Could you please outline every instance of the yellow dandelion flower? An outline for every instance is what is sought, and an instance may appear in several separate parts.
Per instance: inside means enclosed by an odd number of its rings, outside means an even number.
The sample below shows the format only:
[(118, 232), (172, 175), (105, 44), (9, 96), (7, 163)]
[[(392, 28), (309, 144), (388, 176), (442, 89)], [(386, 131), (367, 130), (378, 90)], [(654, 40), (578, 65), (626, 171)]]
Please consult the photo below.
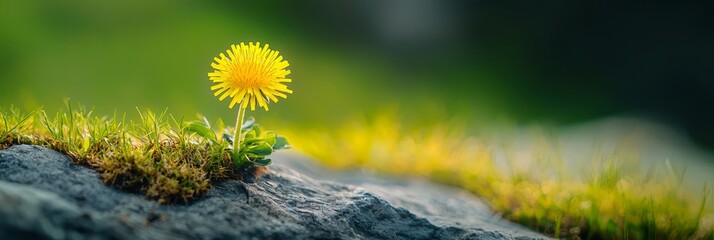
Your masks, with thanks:
[(231, 45), (231, 48), (224, 53), (220, 53), (210, 65), (215, 71), (207, 73), (209, 78), (215, 85), (211, 86), (211, 90), (215, 91), (214, 95), (221, 101), (230, 96), (232, 99), (228, 108), (233, 108), (235, 104), (239, 104), (238, 116), (236, 122), (232, 153), (234, 161), (241, 162), (245, 160), (240, 158), (240, 149), (243, 136), (241, 127), (243, 122), (246, 108), (250, 105), (253, 111), (256, 104), (268, 111), (268, 105), (271, 101), (278, 102), (278, 97), (287, 98), (287, 94), (293, 93), (284, 83), (293, 81), (285, 77), (291, 72), (285, 68), (290, 64), (276, 51), (270, 49), (268, 43), (261, 47), (259, 42), (246, 44), (242, 42), (238, 45)]
[(250, 41), (247, 45), (241, 41), (240, 45), (231, 45), (230, 49), (216, 57), (211, 65), (214, 71), (208, 73), (209, 79), (215, 84), (210, 88), (214, 91), (214, 95), (221, 101), (230, 96), (232, 99), (229, 106), (231, 109), (236, 103), (240, 105), (241, 110), (247, 108), (250, 104), (251, 110), (255, 110), (256, 104), (268, 111), (268, 105), (271, 101), (278, 102), (278, 97), (286, 98), (292, 91), (284, 84), (293, 81), (286, 77), (290, 72), (290, 70), (284, 69), (290, 65), (277, 51), (270, 49), (268, 43), (261, 47), (259, 42), (254, 44)]

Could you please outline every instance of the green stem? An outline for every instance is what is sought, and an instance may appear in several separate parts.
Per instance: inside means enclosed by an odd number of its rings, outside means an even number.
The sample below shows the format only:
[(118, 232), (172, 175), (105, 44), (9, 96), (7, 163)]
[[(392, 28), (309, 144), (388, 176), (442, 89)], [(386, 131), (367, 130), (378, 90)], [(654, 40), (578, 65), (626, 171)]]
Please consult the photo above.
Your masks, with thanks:
[[(244, 120), (245, 110), (246, 109), (240, 106), (239, 105), (239, 110), (236, 122), (235, 133), (234, 137), (233, 146), (234, 156), (237, 157), (239, 156), (241, 141), (242, 143), (242, 136), (241, 138), (242, 130), (242, 124)], [(237, 159), (238, 162), (242, 162), (244, 160), (242, 159)]]

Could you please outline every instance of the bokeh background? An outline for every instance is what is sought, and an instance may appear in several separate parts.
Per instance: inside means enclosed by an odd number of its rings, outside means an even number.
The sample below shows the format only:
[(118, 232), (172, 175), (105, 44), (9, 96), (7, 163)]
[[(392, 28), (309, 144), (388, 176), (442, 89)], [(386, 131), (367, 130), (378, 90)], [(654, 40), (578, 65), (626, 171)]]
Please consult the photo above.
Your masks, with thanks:
[(5, 1), (0, 1), (0, 106), (14, 105), (29, 110), (39, 107), (52, 111), (61, 108), (64, 97), (94, 108), (98, 114), (135, 113), (135, 108), (169, 109), (171, 114), (192, 118), (198, 112), (213, 118), (232, 119), (236, 114), (227, 108), (228, 102), (218, 102), (211, 93), (207, 76), (212, 58), (232, 44), (244, 41), (261, 41), (280, 51), (291, 64), (294, 94), (285, 101), (273, 105), (270, 112), (258, 111), (252, 114), (262, 121), (285, 122), (301, 126), (328, 126), (354, 118), (367, 117), (386, 109), (396, 111), (406, 121), (427, 122), (456, 117), (476, 124), (503, 121), (567, 125), (620, 114), (637, 115), (660, 121), (693, 137), (700, 146), (714, 147), (714, 26), (713, 1), (628, 3), (616, 1), (454, 1), (449, 0), (275, 1)]

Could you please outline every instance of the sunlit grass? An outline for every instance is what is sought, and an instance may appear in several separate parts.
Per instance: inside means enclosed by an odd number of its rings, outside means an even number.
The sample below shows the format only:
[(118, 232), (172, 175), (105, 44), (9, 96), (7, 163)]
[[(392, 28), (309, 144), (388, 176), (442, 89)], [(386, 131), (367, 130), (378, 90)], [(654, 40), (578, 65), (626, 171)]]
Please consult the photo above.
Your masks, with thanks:
[[(536, 135), (535, 146), (526, 153), (518, 152), (494, 137), (478, 137), (467, 134), (465, 125), (446, 122), (427, 127), (409, 128), (400, 124), (393, 116), (385, 115), (370, 123), (353, 122), (337, 129), (302, 130), (288, 135), (297, 149), (301, 150), (327, 165), (341, 169), (352, 168), (365, 168), (389, 174), (424, 177), (471, 191), (486, 201), (492, 209), (507, 218), (553, 236), (572, 239), (713, 239), (712, 222), (706, 223), (706, 219), (712, 215), (706, 204), (708, 189), (692, 194), (680, 186), (683, 172), (674, 174), (666, 168), (654, 169), (645, 172), (638, 161), (638, 156), (626, 142), (610, 153), (584, 152), (592, 161), (576, 170), (565, 166), (566, 162), (558, 152), (557, 144), (545, 134)], [(496, 154), (506, 155), (500, 161)]]
[(156, 113), (149, 110), (139, 111), (140, 121), (127, 121), (123, 115), (108, 117), (93, 116), (92, 112), (80, 107), (74, 109), (67, 103), (67, 109), (52, 115), (40, 110), (29, 113), (23, 113), (13, 108), (0, 109), (0, 149), (19, 144), (33, 144), (40, 145), (56, 150), (69, 156), (77, 163), (89, 166), (99, 172), (106, 183), (131, 191), (141, 193), (162, 203), (177, 202), (187, 202), (200, 196), (209, 189), (211, 182), (231, 177), (240, 178), (231, 172), (235, 170), (226, 147), (228, 143), (209, 144), (207, 140), (184, 130), (188, 122), (175, 118), (165, 112)]

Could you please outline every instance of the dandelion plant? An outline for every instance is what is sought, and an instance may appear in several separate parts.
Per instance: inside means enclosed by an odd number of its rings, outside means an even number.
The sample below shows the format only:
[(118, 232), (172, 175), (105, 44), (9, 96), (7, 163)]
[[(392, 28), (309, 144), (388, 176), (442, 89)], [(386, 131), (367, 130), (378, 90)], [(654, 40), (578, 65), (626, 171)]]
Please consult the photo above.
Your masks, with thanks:
[[(251, 42), (247, 44), (231, 45), (230, 49), (216, 57), (211, 65), (214, 71), (208, 73), (209, 80), (215, 84), (210, 88), (221, 102), (231, 96), (229, 109), (238, 104), (238, 113), (233, 136), (225, 135), (223, 139), (231, 143), (231, 157), (236, 166), (241, 167), (248, 165), (267, 166), (273, 161), (266, 157), (275, 150), (289, 147), (285, 138), (271, 131), (263, 131), (254, 120), (244, 121), (246, 109), (250, 106), (251, 111), (255, 110), (256, 105), (269, 111), (268, 103), (278, 102), (280, 97), (285, 99), (292, 91), (284, 84), (293, 81), (285, 76), (289, 75), (291, 70), (284, 69), (290, 65), (277, 51), (270, 49), (268, 44), (261, 46), (260, 42), (255, 43)], [(205, 124), (195, 123), (188, 126), (190, 130), (199, 134), (217, 143), (221, 138), (216, 137), (210, 129), (210, 125), (205, 120)]]

